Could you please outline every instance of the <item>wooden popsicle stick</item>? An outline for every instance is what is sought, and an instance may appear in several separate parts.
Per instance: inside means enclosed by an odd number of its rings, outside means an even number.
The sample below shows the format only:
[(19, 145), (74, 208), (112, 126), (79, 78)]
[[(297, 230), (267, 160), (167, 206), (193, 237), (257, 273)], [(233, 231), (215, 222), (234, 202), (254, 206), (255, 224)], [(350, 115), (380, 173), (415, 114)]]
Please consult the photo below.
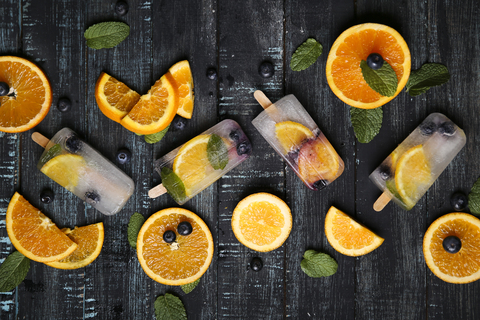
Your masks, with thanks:
[(50, 140), (38, 132), (34, 132), (31, 137), (34, 142), (35, 142), (44, 148), (46, 147)]
[(257, 90), (254, 92), (254, 96), (258, 103), (265, 109), (266, 109), (272, 105), (272, 103), (261, 90)]
[(392, 199), (389, 193), (385, 192), (383, 192), (381, 196), (377, 199), (373, 206), (373, 209), (378, 212), (380, 212), (390, 201)]
[(155, 187), (149, 190), (148, 192), (148, 196), (151, 198), (155, 198), (166, 193), (167, 193), (167, 189), (162, 185), (164, 184), (160, 184)]

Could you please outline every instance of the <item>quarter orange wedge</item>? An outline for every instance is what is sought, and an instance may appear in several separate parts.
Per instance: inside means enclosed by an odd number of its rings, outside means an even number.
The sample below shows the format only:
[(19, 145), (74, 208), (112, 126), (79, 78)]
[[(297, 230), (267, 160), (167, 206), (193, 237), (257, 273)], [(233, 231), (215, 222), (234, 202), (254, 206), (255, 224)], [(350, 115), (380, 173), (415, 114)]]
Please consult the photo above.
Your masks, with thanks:
[(179, 106), (177, 112), (177, 114), (187, 119), (191, 119), (194, 107), (194, 88), (193, 79), (189, 63), (186, 59), (173, 65), (169, 70), (170, 74), (171, 74), (175, 81), (179, 96)]

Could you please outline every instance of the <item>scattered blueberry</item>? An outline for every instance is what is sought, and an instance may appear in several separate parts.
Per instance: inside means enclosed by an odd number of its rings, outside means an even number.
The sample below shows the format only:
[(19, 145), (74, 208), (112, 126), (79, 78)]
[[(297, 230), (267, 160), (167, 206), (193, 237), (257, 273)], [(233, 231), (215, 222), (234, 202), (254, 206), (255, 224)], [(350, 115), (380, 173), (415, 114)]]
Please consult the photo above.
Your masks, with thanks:
[(230, 139), (236, 143), (238, 143), (240, 139), (240, 135), (238, 130), (234, 130), (232, 131), (231, 131), (229, 135)]
[(250, 266), (253, 271), (257, 272), (261, 270), (263, 266), (263, 264), (262, 260), (258, 257), (253, 257), (250, 263)]
[(117, 162), (120, 164), (124, 164), (128, 163), (131, 159), (131, 152), (127, 149), (123, 149), (125, 148), (118, 150), (118, 151), (116, 155)]
[(163, 236), (163, 240), (167, 243), (172, 243), (176, 240), (176, 236), (175, 232), (171, 230), (168, 230), (164, 232)]
[(100, 196), (94, 191), (87, 191), (85, 194), (85, 201), (91, 205), (93, 205), (97, 204), (100, 200)]
[(187, 124), (187, 119), (184, 118), (179, 116), (176, 116), (169, 127), (173, 129), (172, 131), (179, 131), (184, 130)]
[(65, 146), (68, 151), (72, 153), (76, 153), (77, 152), (81, 149), (82, 143), (82, 141), (75, 135), (71, 135), (73, 136), (68, 137), (65, 142)]
[(274, 74), (274, 67), (272, 63), (267, 61), (265, 61), (261, 63), (258, 70), (259, 74), (264, 78), (268, 78), (273, 76)]
[(429, 121), (430, 122), (424, 122), (420, 125), (420, 129), (423, 135), (424, 135), (428, 136), (433, 134), (437, 129), (437, 125), (433, 122)]
[(3, 82), (0, 82), (0, 96), (4, 96), (8, 94), (10, 89), (7, 83)]
[(184, 221), (180, 223), (179, 224), (177, 227), (177, 232), (181, 235), (186, 236), (191, 234), (193, 230), (192, 226), (188, 221)]
[(250, 154), (251, 152), (251, 145), (249, 141), (247, 140), (237, 145), (237, 154), (240, 156), (244, 154)]
[(457, 253), (461, 248), (462, 244), (461, 245), (461, 241), (458, 237), (454, 236), (447, 236), (443, 241), (443, 246), (446, 251), (453, 254), (453, 253)]
[(321, 179), (313, 183), (313, 188), (316, 190), (320, 190), (327, 186), (328, 185), (328, 181), (326, 180)]
[(217, 78), (217, 73), (216, 69), (212, 67), (213, 68), (208, 68), (207, 71), (206, 75), (208, 79), (212, 80), (216, 80)]
[(460, 192), (456, 192), (458, 193), (454, 193), (450, 199), (450, 203), (452, 207), (453, 207), (455, 211), (462, 211), (466, 208), (468, 203), (468, 199), (466, 195)]
[(118, 15), (122, 16), (126, 14), (128, 14), (127, 13), (129, 9), (128, 3), (127, 3), (124, 1), (118, 1), (115, 6), (115, 11)]
[(440, 125), (439, 130), (440, 133), (447, 136), (452, 136), (455, 132), (456, 131), (455, 126), (452, 122), (448, 121), (450, 122), (445, 122)]
[(387, 180), (391, 178), (392, 178), (392, 174), (390, 166), (386, 164), (381, 164), (379, 168), (379, 173), (381, 177), (383, 180)]
[(371, 69), (376, 70), (380, 69), (383, 65), (384, 61), (381, 55), (377, 53), (371, 53), (367, 58), (367, 64)]
[(70, 99), (66, 98), (60, 98), (57, 105), (58, 110), (62, 112), (66, 112), (70, 110), (72, 104), (71, 103)]
[(47, 204), (52, 202), (54, 198), (54, 192), (49, 189), (44, 189), (40, 194), (41, 202), (45, 203)]

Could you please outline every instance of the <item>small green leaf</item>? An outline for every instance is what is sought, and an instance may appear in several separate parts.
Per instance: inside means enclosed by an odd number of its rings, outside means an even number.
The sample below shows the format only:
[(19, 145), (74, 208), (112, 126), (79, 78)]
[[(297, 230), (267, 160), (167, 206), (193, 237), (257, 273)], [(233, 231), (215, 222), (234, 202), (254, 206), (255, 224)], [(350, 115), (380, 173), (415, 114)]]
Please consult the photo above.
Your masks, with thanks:
[(171, 169), (167, 167), (163, 167), (160, 174), (162, 181), (163, 186), (167, 189), (168, 192), (176, 202), (182, 202), (186, 199), (186, 195), (184, 183), (181, 180)]
[(129, 243), (132, 248), (136, 248), (137, 238), (139, 232), (141, 228), (145, 221), (145, 219), (141, 213), (135, 212), (130, 218), (128, 225), (127, 234)]
[(468, 204), (471, 213), (476, 215), (480, 215), (480, 177), (474, 184), (468, 196)]
[(424, 93), (434, 86), (438, 86), (443, 84), (449, 81), (450, 75), (447, 67), (441, 64), (435, 63), (426, 63), (419, 69), (411, 72), (410, 76), (406, 85), (406, 91), (412, 96), (416, 96)]
[(317, 58), (322, 54), (323, 46), (313, 38), (309, 38), (298, 47), (293, 55), (291, 60), (290, 65), (291, 70), (296, 71), (301, 71), (306, 69), (316, 62)]
[(160, 142), (167, 132), (170, 126), (169, 124), (166, 128), (159, 132), (152, 134), (145, 135), (145, 141), (150, 144), (153, 144), (159, 142), (159, 140)]
[(39, 162), (39, 166), (41, 167), (47, 163), (48, 161), (61, 154), (62, 152), (62, 148), (60, 144), (55, 144), (42, 156)]
[(181, 289), (187, 294), (191, 292), (198, 284), (200, 282), (201, 278), (200, 278), (195, 281), (191, 283), (183, 285), (181, 285)]
[(207, 156), (212, 167), (216, 170), (221, 169), (223, 170), (228, 163), (229, 159), (228, 158), (228, 151), (224, 142), (222, 138), (216, 134), (212, 134), (208, 141), (207, 148)]
[(301, 267), (302, 271), (308, 275), (309, 277), (318, 278), (330, 276), (336, 273), (338, 268), (337, 262), (330, 256), (328, 254), (316, 252), (315, 250), (307, 250), (304, 254), (304, 258), (301, 262)]
[(87, 41), (87, 46), (93, 49), (97, 49), (110, 48), (114, 47), (123, 41), (128, 36), (130, 31), (130, 27), (126, 24), (122, 22), (103, 22), (91, 26), (85, 31), (84, 36)]
[(355, 134), (357, 138), (360, 143), (367, 143), (371, 141), (379, 132), (381, 128), (383, 119), (383, 111), (381, 107), (373, 109), (362, 109), (351, 107), (350, 109), (351, 121)]
[(154, 303), (155, 315), (157, 320), (186, 320), (187, 318), (186, 310), (181, 300), (177, 297), (171, 294), (167, 293), (166, 294), (157, 298)]
[(389, 97), (394, 96), (397, 90), (398, 85), (398, 81), (397, 76), (395, 72), (391, 66), (385, 61), (380, 69), (376, 70), (370, 68), (365, 60), (361, 60), (360, 67), (361, 68), (363, 77), (369, 86), (375, 91), (384, 96)]
[(7, 292), (12, 290), (20, 284), (25, 278), (28, 273), (30, 266), (30, 259), (26, 258), (24, 255), (17, 251), (14, 251), (6, 258), (0, 267), (0, 292)]

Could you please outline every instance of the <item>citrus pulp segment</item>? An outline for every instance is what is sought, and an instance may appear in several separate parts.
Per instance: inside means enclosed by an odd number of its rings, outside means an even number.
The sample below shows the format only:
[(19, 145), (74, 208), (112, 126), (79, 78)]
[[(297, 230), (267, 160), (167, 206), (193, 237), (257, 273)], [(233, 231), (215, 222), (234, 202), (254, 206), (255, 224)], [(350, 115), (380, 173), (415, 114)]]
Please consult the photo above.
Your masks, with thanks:
[(68, 190), (73, 192), (74, 189), (77, 185), (81, 174), (86, 166), (86, 163), (82, 156), (73, 154), (62, 154), (55, 157), (50, 160), (39, 170), (43, 173), (62, 186)]
[(0, 97), (0, 131), (13, 133), (26, 131), (32, 128), (41, 122), (45, 117), (50, 109), (52, 98), (51, 86), (49, 80), (41, 69), (33, 63), (25, 59), (13, 56), (2, 56), (0, 59), (0, 82), (4, 82), (9, 86), (10, 90), (9, 94)]
[(275, 124), (275, 132), (276, 136), (284, 150), (285, 153), (287, 153), (293, 149), (300, 147), (303, 141), (313, 137), (313, 133), (308, 128), (301, 124), (297, 122), (289, 121), (283, 121)]
[[(212, 260), (214, 249), (212, 236), (208, 227), (199, 216), (188, 210), (180, 208), (169, 208), (157, 212), (150, 217), (143, 225), (139, 232), (137, 240), (137, 255), (140, 263), (146, 274), (154, 280), (163, 284), (177, 286), (193, 282), (200, 278), (207, 270)], [(180, 223), (186, 221), (192, 225), (192, 233), (185, 236), (181, 235), (177, 232), (177, 228)], [(167, 243), (163, 238), (164, 233), (168, 230), (175, 232), (176, 240), (171, 243)]]
[(361, 225), (344, 213), (336, 208), (332, 206), (327, 213), (325, 220), (325, 233), (328, 241), (335, 250), (345, 255), (352, 256), (360, 256), (369, 253), (379, 247), (383, 243), (384, 239), (380, 237), (365, 227)]
[(284, 201), (274, 195), (267, 193), (257, 193), (248, 196), (239, 202), (234, 210), (232, 217), (232, 228), (235, 235), (239, 242), (251, 249), (262, 252), (271, 251), (278, 248), (285, 242), (289, 235), (292, 227), (292, 217), (290, 209)]
[(20, 194), (16, 192), (9, 203), (6, 216), (6, 226), (8, 235), (12, 243), (18, 251), (28, 258), (38, 262), (49, 262), (61, 260), (71, 254), (77, 248), (77, 244), (70, 239), (47, 217), (23, 198)]
[(177, 112), (177, 114), (187, 119), (191, 119), (194, 107), (194, 89), (193, 78), (190, 66), (188, 60), (183, 60), (173, 65), (169, 70), (170, 73), (175, 81), (178, 92), (179, 98), (179, 106)]
[[(327, 81), (331, 89), (337, 97), (347, 104), (354, 107), (366, 109), (371, 109), (379, 107), (390, 101), (399, 94), (406, 84), (410, 75), (411, 59), (409, 49), (405, 41), (399, 33), (390, 27), (384, 25), (371, 23), (367, 23), (354, 26), (346, 30), (337, 38), (332, 47), (327, 58), (326, 73)], [(398, 83), (396, 93), (390, 97), (382, 96), (371, 88), (364, 79), (361, 71), (360, 64), (362, 60), (366, 61), (368, 56), (372, 53), (378, 53), (393, 69), (397, 75)]]
[[(425, 234), (423, 242), (423, 251), (425, 260), (427, 265), (434, 275), (445, 281), (451, 283), (467, 283), (475, 281), (480, 278), (480, 220), (472, 215), (465, 213), (449, 213), (437, 219), (430, 225)], [(449, 253), (443, 247), (443, 240), (450, 236), (456, 236), (461, 242), (461, 247), (459, 251), (455, 253)]]

